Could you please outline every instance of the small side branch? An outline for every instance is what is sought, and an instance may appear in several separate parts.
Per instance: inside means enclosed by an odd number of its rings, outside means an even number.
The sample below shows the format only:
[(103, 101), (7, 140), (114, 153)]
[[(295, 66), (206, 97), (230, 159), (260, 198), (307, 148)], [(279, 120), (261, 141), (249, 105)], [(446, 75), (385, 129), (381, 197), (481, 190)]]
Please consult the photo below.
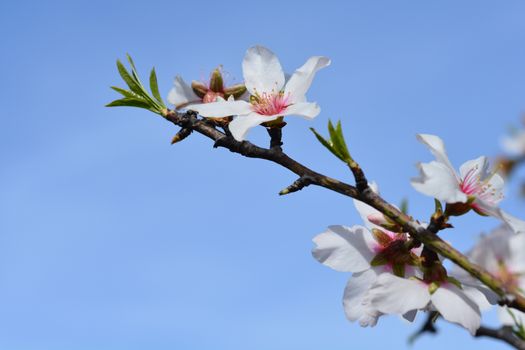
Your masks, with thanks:
[(282, 128), (280, 127), (270, 127), (266, 129), (270, 137), (270, 149), (280, 151), (282, 151), (282, 144), (283, 146), (282, 137)]
[(504, 326), (498, 329), (489, 328), (489, 327), (482, 326), (476, 331), (475, 337), (487, 337), (500, 340), (505, 342), (516, 349), (525, 350), (525, 341), (521, 339), (515, 335), (511, 326)]
[(191, 134), (193, 130), (190, 128), (183, 127), (178, 131), (171, 141), (171, 144), (174, 144), (184, 140), (186, 138)]
[[(402, 212), (369, 189), (364, 175), (357, 164), (350, 166), (361, 190), (353, 186), (314, 171), (293, 159), (279, 149), (268, 149), (257, 146), (247, 141), (238, 142), (233, 138), (218, 130), (214, 126), (199, 118), (191, 111), (186, 113), (173, 111), (167, 111), (163, 116), (169, 121), (179, 126), (189, 128), (215, 141), (214, 146), (227, 148), (232, 152), (240, 154), (246, 157), (264, 159), (278, 164), (296, 174), (301, 178), (309, 178), (309, 184), (320, 186), (344, 195), (361, 201), (375, 208), (400, 226), (415, 239), (442, 256), (449, 259), (469, 273), (503, 298), (509, 296), (513, 308), (525, 312), (525, 297), (517, 290), (506, 286), (487, 271), (469, 261), (469, 259), (435, 234), (422, 226), (415, 220)], [(301, 180), (296, 188), (304, 188), (305, 186), (300, 187)]]
[(312, 179), (306, 175), (301, 177), (295, 181), (289, 186), (279, 192), (279, 195), (284, 195), (302, 190), (305, 187), (311, 184), (312, 184)]

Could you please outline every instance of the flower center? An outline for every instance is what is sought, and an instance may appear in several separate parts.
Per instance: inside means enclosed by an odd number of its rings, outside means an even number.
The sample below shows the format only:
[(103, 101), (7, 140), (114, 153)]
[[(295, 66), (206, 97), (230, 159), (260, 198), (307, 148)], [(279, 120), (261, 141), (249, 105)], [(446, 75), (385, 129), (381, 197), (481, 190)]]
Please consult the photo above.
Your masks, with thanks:
[(384, 266), (390, 270), (396, 275), (400, 277), (404, 277), (406, 268), (410, 266), (414, 266), (418, 264), (418, 258), (406, 244), (407, 242), (406, 235), (403, 233), (399, 234), (387, 233), (378, 229), (373, 229), (372, 232), (374, 238), (378, 244), (375, 248), (375, 255), (371, 262), (372, 266)]
[(478, 170), (478, 165), (468, 171), (464, 178), (462, 180), (460, 186), (461, 191), (469, 196), (473, 196), (478, 198), (487, 203), (494, 206), (503, 199), (503, 195), (500, 190), (494, 188), (490, 181), (493, 177), (497, 174), (498, 168), (495, 168), (486, 178), (482, 180), (480, 174)]
[(208, 91), (207, 91), (203, 98), (203, 103), (208, 103), (215, 102), (218, 96), (219, 97), (224, 97), (224, 94), (219, 92), (215, 92), (211, 90), (210, 90)]
[(282, 114), (286, 109), (289, 105), (288, 101), (289, 99), (289, 95), (286, 95), (282, 92), (274, 93), (273, 91), (270, 93), (265, 93), (253, 95), (250, 98), (250, 102), (252, 106), (253, 111), (261, 115), (270, 116)]

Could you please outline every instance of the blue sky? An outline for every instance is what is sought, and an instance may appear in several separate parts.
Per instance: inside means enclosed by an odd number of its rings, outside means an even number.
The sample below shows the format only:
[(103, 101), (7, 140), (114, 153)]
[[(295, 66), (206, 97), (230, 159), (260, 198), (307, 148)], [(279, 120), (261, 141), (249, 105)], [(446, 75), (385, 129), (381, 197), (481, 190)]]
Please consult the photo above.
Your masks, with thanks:
[[(432, 157), (414, 138), (417, 132), (435, 133), (445, 140), (454, 165), (483, 154), (494, 156), (500, 153), (500, 139), (525, 109), (525, 40), (524, 3), (520, 1), (329, 1), (270, 2), (212, 1), (5, 1), (0, 4), (0, 28), (2, 32), (0, 159), (0, 349), (18, 350), (63, 349), (296, 349), (404, 348), (412, 327), (394, 317), (384, 317), (375, 329), (363, 329), (345, 320), (340, 301), (347, 276), (320, 265), (310, 255), (312, 237), (331, 224), (359, 224), (351, 200), (315, 187), (283, 198), (276, 194), (295, 179), (294, 175), (261, 160), (245, 159), (222, 149), (212, 149), (212, 143), (196, 134), (174, 147), (169, 142), (178, 129), (145, 110), (103, 108), (117, 96), (108, 86), (122, 84), (114, 63), (129, 51), (143, 76), (155, 65), (161, 90), (166, 97), (176, 73), (189, 80), (203, 78), (219, 63), (238, 81), (242, 79), (240, 63), (247, 47), (261, 43), (277, 53), (286, 71), (291, 72), (312, 55), (330, 56), (333, 65), (319, 73), (308, 95), (320, 104), (322, 112), (312, 123), (290, 117), (284, 132), (285, 150), (295, 158), (317, 170), (350, 182), (351, 178), (345, 168), (316, 142), (307, 127), (325, 128), (328, 118), (342, 119), (350, 149), (372, 180), (377, 181), (385, 197), (395, 203), (407, 197), (414, 217), (427, 219), (433, 201), (414, 192), (408, 180), (417, 173), (414, 164)], [(445, 346), (497, 349), (506, 347), (488, 340), (472, 340), (465, 330), (440, 323), (441, 335), (421, 339), (414, 348), (436, 349)], [(462, 250), (472, 246), (475, 236), (498, 225), (494, 220), (471, 215), (453, 221), (457, 228), (442, 235)], [(513, 195), (519, 184), (513, 181), (503, 208), (525, 218), (525, 204)], [(254, 131), (251, 140), (266, 145), (264, 130)], [(486, 323), (495, 322), (489, 312)]]

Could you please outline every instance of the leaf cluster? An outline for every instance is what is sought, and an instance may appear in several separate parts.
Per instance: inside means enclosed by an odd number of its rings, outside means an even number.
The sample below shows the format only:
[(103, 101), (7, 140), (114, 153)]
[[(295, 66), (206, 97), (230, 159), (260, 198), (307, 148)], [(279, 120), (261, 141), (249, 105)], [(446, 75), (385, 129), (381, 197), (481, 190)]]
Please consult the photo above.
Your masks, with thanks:
[(117, 67), (120, 75), (128, 87), (128, 90), (113, 86), (110, 88), (121, 94), (123, 98), (114, 101), (106, 105), (108, 107), (119, 107), (121, 106), (143, 108), (158, 114), (163, 115), (168, 111), (159, 93), (157, 78), (156, 73), (153, 67), (150, 74), (149, 82), (151, 93), (148, 92), (140, 80), (134, 63), (130, 55), (127, 53), (127, 59), (131, 68), (129, 72), (120, 60), (117, 60)]

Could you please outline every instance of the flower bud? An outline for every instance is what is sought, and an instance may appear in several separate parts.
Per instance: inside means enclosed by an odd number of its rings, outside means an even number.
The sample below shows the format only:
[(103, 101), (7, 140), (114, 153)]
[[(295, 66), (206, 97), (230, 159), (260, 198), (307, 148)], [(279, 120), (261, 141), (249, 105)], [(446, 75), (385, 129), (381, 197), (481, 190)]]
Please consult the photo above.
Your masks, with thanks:
[(455, 203), (447, 203), (445, 210), (445, 216), (460, 216), (465, 214), (472, 209), (470, 202), (464, 203), (459, 202)]
[(202, 99), (208, 91), (208, 87), (203, 83), (199, 81), (192, 81), (191, 85), (192, 89), (197, 96)]
[(224, 84), (222, 75), (219, 68), (217, 68), (211, 73), (209, 85), (209, 90), (210, 90), (217, 93), (223, 93), (224, 89)]
[(239, 98), (246, 92), (246, 88), (244, 84), (237, 84), (232, 86), (224, 88), (224, 95), (225, 99), (227, 99), (231, 96), (233, 96), (235, 100)]
[(387, 217), (381, 213), (374, 213), (376, 214), (372, 214), (367, 217), (368, 221), (385, 229), (389, 231), (398, 233), (403, 232), (403, 230), (401, 226), (397, 224)]

